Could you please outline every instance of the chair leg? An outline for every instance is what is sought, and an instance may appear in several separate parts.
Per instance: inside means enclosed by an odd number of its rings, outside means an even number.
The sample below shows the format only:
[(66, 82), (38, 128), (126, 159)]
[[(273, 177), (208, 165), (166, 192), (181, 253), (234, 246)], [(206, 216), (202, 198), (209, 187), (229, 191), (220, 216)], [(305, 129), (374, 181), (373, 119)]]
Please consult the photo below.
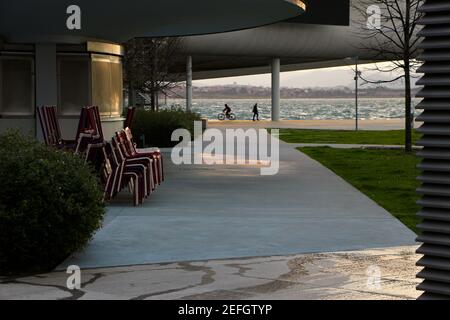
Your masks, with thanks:
[[(134, 179), (136, 180), (134, 184), (134, 205), (137, 206), (141, 203), (140, 199), (139, 184), (137, 180), (138, 180), (138, 176), (136, 174), (136, 177)], [(132, 178), (131, 180), (133, 180)]]

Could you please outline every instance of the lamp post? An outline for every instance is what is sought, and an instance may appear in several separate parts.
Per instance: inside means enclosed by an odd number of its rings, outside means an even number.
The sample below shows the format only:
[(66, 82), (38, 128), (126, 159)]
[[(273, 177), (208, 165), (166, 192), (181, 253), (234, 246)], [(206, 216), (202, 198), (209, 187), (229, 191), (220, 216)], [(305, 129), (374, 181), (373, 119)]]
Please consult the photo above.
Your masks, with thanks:
[(355, 74), (354, 78), (355, 84), (355, 130), (358, 131), (359, 129), (359, 115), (358, 96), (358, 89), (359, 79), (362, 73), (359, 71), (358, 66), (359, 62), (359, 58), (360, 57), (357, 56), (353, 57), (348, 57), (344, 59), (346, 60), (350, 60), (354, 61), (355, 67)]
[(359, 78), (361, 75), (361, 71), (358, 70), (358, 63), (359, 58), (357, 55), (355, 58), (355, 78), (354, 76), (355, 84), (355, 130), (358, 131), (359, 129), (359, 112), (358, 107), (359, 109), (358, 102), (358, 88)]

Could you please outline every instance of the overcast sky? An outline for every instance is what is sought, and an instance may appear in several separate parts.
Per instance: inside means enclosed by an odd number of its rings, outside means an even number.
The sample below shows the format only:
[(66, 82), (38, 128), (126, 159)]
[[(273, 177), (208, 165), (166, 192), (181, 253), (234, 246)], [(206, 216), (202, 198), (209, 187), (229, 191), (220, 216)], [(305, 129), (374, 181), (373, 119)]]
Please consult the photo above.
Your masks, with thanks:
[[(286, 87), (294, 87), (298, 88), (315, 87), (354, 86), (354, 69), (349, 66), (344, 67), (340, 67), (320, 69), (300, 71), (285, 72), (281, 73), (281, 86)], [(200, 80), (194, 81), (194, 86), (201, 86), (224, 85), (230, 84), (249, 85), (270, 87), (271, 83), (271, 78), (270, 74), (266, 74), (262, 75), (258, 75), (235, 77), (211, 79), (207, 80)], [(390, 79), (395, 78), (395, 73), (382, 73), (374, 71), (372, 65), (359, 66), (363, 72), (364, 77), (371, 80)]]

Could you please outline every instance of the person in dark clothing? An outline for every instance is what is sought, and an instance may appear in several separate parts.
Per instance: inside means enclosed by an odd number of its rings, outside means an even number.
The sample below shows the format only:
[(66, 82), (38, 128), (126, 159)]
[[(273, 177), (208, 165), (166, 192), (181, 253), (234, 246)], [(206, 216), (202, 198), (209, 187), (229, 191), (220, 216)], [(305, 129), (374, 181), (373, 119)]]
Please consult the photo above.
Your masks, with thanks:
[(228, 105), (229, 104), (225, 104), (225, 107), (223, 111), (225, 114), (228, 119), (230, 116), (230, 114), (232, 110)]
[(253, 121), (257, 121), (255, 120), (256, 118), (259, 122), (259, 113), (258, 104), (256, 103), (253, 108)]

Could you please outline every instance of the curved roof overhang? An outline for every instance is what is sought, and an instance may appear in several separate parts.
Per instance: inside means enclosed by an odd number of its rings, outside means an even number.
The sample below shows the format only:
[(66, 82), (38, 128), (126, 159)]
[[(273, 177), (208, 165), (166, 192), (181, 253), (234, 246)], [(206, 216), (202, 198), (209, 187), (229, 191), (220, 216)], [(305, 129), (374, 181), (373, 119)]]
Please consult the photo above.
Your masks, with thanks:
[[(123, 42), (135, 37), (177, 36), (216, 33), (243, 29), (270, 24), (295, 17), (304, 12), (306, 6), (302, 0), (169, 0), (128, 0), (124, 1), (112, 0), (57, 0), (10, 0), (0, 2), (0, 33), (7, 41), (32, 42), (78, 42), (90, 39), (98, 39), (116, 42)], [(75, 3), (81, 10), (81, 30), (70, 30), (65, 26), (68, 17), (67, 8)]]

